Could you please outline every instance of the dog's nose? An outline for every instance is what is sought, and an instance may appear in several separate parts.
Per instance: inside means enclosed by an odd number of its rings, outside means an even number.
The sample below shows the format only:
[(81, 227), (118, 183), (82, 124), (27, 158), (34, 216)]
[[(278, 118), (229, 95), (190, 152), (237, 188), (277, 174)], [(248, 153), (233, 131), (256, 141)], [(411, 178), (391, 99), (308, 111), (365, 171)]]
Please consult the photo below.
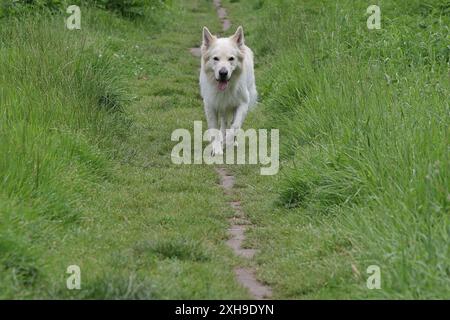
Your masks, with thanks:
[(221, 79), (226, 79), (228, 75), (228, 72), (226, 68), (223, 68), (219, 70), (219, 75)]

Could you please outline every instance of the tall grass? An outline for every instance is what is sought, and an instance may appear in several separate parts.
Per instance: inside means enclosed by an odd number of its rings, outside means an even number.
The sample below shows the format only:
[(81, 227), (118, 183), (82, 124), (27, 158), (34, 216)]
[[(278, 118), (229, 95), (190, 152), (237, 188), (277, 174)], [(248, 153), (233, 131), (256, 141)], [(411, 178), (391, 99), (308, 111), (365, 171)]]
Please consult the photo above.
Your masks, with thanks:
[(119, 79), (121, 72), (108, 54), (101, 50), (101, 46), (95, 48), (88, 44), (88, 37), (66, 30), (60, 16), (37, 15), (19, 19), (13, 18), (0, 21), (0, 92), (0, 248), (0, 291), (11, 289), (11, 281), (20, 286), (31, 286), (40, 277), (39, 264), (35, 260), (39, 255), (39, 239), (57, 228), (66, 228), (77, 222), (89, 192), (88, 186), (108, 176), (107, 153), (104, 149), (108, 142), (127, 128), (127, 120), (121, 111), (126, 99), (125, 90)]
[(140, 18), (152, 19), (154, 23), (159, 20), (154, 17), (160, 12), (162, 8), (167, 8), (171, 6), (171, 0), (76, 0), (72, 1), (64, 0), (0, 0), (0, 17), (19, 16), (30, 14), (53, 13), (64, 12), (68, 6), (73, 5), (83, 6), (83, 8), (92, 7), (103, 9), (116, 13), (121, 16), (134, 20)]
[(333, 223), (359, 245), (358, 262), (370, 261), (382, 267), (387, 285), (383, 293), (391, 297), (415, 298), (448, 296), (450, 288), (449, 160), (448, 156), (450, 83), (449, 75), (450, 57), (449, 35), (450, 5), (449, 1), (378, 1), (382, 11), (382, 30), (367, 30), (365, 10), (371, 4), (366, 1), (277, 1), (265, 2), (260, 12), (260, 22), (254, 33), (261, 38), (253, 42), (262, 64), (271, 63), (260, 78), (260, 90), (270, 118), (270, 125), (281, 129), (282, 155), (288, 164), (283, 168), (279, 199), (280, 205), (314, 216), (330, 215), (334, 217)]

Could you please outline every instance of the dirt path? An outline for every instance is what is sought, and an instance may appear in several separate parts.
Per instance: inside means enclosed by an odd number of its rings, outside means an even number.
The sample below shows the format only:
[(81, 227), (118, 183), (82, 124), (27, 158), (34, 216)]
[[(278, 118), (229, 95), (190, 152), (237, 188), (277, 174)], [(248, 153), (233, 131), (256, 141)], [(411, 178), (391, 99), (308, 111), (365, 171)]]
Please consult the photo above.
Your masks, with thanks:
[[(213, 0), (217, 13), (218, 17), (220, 20), (222, 24), (222, 30), (225, 31), (229, 30), (231, 26), (231, 22), (228, 18), (226, 9), (222, 7), (221, 1), (219, 0)], [(190, 48), (190, 50), (191, 54), (197, 57), (201, 57), (201, 52), (200, 48)]]
[(222, 27), (223, 31), (227, 31), (231, 26), (231, 23), (229, 19), (228, 18), (227, 11), (222, 7), (221, 0), (214, 0), (214, 4), (216, 8), (218, 17), (222, 23)]
[[(235, 214), (230, 220), (230, 225), (228, 232), (230, 237), (227, 244), (233, 251), (236, 255), (249, 260), (253, 258), (256, 252), (256, 249), (246, 249), (242, 248), (242, 243), (246, 240), (245, 231), (251, 226), (251, 222), (247, 218), (243, 210), (239, 201), (233, 200), (229, 203), (233, 209)], [(272, 297), (272, 292), (270, 288), (257, 280), (255, 276), (255, 269), (248, 267), (239, 267), (234, 270), (237, 279), (239, 283), (248, 289), (253, 298), (259, 300)], [(233, 187), (234, 187), (235, 178), (226, 168), (220, 167), (222, 168), (216, 168), (221, 180), (221, 185), (226, 195), (230, 196), (234, 195)]]
[[(230, 237), (226, 244), (231, 248), (236, 255), (249, 260), (253, 259), (257, 249), (243, 249), (242, 245), (246, 238), (245, 233), (247, 228), (251, 227), (251, 223), (247, 218), (242, 208), (240, 201), (232, 200), (230, 204), (234, 211), (234, 216), (229, 220), (230, 224), (228, 231)], [(259, 300), (272, 297), (272, 291), (269, 287), (258, 281), (255, 275), (255, 269), (250, 267), (237, 267), (234, 271), (238, 282), (247, 289), (254, 299)], [(235, 181), (235, 177), (224, 167), (218, 167), (216, 170), (220, 177), (222, 187), (225, 194), (232, 197), (234, 193), (233, 189)], [(222, 24), (223, 31), (227, 31), (231, 27), (231, 23), (228, 17), (226, 9), (222, 5), (220, 0), (214, 0), (214, 4), (219, 18)], [(201, 56), (200, 48), (190, 48), (191, 54), (197, 57)]]

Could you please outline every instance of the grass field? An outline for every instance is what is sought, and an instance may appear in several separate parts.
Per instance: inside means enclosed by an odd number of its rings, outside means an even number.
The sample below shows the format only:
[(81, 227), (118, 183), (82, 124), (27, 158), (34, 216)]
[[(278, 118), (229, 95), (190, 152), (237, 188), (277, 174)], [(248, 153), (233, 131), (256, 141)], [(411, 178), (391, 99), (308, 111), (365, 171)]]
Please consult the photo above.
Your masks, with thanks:
[[(81, 1), (82, 30), (67, 30), (60, 1), (53, 1), (55, 10), (21, 8), (19, 13), (2, 7), (0, 18), (0, 298), (213, 299), (244, 299), (250, 296), (234, 279), (233, 267), (242, 263), (226, 246), (228, 219), (232, 214), (212, 165), (178, 166), (171, 164), (171, 132), (178, 128), (193, 129), (193, 120), (204, 120), (197, 84), (199, 61), (187, 50), (200, 44), (202, 25), (217, 33), (221, 27), (211, 0), (147, 1), (145, 10), (93, 6)], [(280, 128), (281, 170), (277, 176), (261, 176), (256, 166), (232, 166), (243, 207), (254, 226), (248, 234), (247, 245), (260, 249), (256, 257), (258, 278), (273, 287), (275, 299), (385, 298), (404, 299), (448, 298), (450, 294), (449, 138), (450, 64), (450, 3), (446, 0), (374, 1), (382, 8), (381, 30), (368, 30), (366, 25), (368, 1), (285, 0), (223, 0), (234, 27), (244, 25), (247, 43), (255, 52), (260, 105), (249, 117), (244, 128)], [(66, 290), (67, 266), (80, 265), (82, 276), (82, 290)], [(381, 290), (366, 289), (366, 268), (376, 264), (381, 270)]]

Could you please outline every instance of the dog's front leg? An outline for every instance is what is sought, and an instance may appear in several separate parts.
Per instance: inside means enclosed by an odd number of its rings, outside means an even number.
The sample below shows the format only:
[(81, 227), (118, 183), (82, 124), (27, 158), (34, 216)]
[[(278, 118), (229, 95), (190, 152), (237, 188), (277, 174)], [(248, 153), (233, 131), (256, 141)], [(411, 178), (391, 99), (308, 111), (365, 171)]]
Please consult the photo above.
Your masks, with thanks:
[(220, 131), (218, 131), (218, 114), (217, 109), (213, 108), (212, 108), (206, 104), (205, 105), (205, 111), (208, 127), (208, 129), (216, 129), (217, 133), (216, 135), (210, 136), (211, 146), (212, 146), (211, 151), (212, 149), (211, 154), (212, 156), (216, 155), (220, 155), (223, 154), (222, 141)]
[(229, 145), (235, 145), (235, 137), (237, 133), (238, 130), (241, 129), (243, 123), (246, 117), (248, 110), (248, 103), (243, 103), (236, 108), (233, 119), (230, 129), (227, 130), (226, 139), (226, 144)]
[(219, 112), (220, 129), (222, 146), (222, 148), (225, 140), (227, 127), (227, 114), (224, 110), (224, 112)]

